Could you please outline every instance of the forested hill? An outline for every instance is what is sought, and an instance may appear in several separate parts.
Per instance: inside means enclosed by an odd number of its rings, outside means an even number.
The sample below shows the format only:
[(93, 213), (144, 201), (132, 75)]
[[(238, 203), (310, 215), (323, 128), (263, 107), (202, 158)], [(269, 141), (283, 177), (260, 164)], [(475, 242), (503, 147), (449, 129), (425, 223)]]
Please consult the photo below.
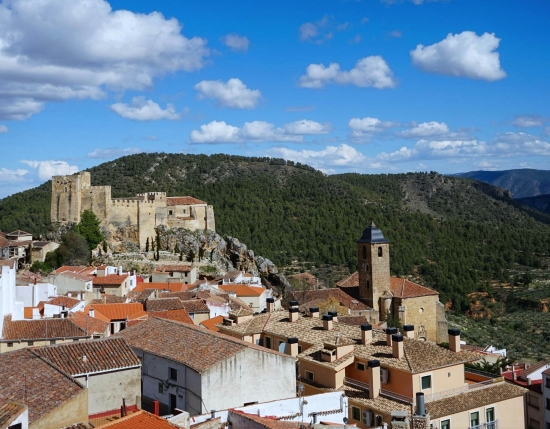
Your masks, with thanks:
[[(350, 269), (355, 269), (356, 259), (355, 241), (373, 219), (391, 242), (392, 271), (396, 274), (420, 274), (427, 284), (441, 291), (443, 300), (451, 300), (462, 309), (468, 307), (467, 292), (486, 288), (488, 279), (507, 280), (507, 270), (515, 263), (536, 267), (545, 263), (543, 256), (550, 254), (550, 217), (525, 207), (514, 201), (502, 190), (486, 184), (470, 180), (423, 173), (392, 175), (370, 175), (348, 174), (327, 176), (309, 167), (278, 159), (217, 155), (139, 154), (121, 158), (90, 169), (93, 185), (112, 185), (114, 198), (149, 191), (165, 191), (170, 195), (191, 195), (212, 204), (215, 210), (217, 233), (236, 237), (260, 254), (271, 259), (278, 265), (286, 265), (295, 259), (320, 264), (348, 265)], [(51, 182), (0, 201), (0, 230), (7, 231), (22, 229), (38, 234), (48, 230)]]

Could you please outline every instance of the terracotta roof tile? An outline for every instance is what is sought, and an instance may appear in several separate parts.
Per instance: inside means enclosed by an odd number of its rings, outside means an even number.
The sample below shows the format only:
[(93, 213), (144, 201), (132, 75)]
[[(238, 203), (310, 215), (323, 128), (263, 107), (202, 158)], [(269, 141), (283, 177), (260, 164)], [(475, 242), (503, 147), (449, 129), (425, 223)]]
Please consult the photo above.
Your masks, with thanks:
[(94, 277), (93, 280), (93, 285), (96, 286), (96, 285), (101, 286), (119, 286), (128, 278), (127, 274), (122, 275), (114, 274), (109, 274), (109, 275), (101, 277)]
[(105, 371), (132, 368), (141, 366), (140, 360), (123, 338), (110, 337), (112, 338), (81, 342), (62, 344), (52, 346), (40, 347), (32, 350), (39, 355), (73, 377), (78, 375)]
[(94, 309), (96, 313), (100, 313), (111, 321), (114, 320), (123, 320), (127, 318), (131, 318), (135, 314), (140, 313), (144, 311), (143, 305), (140, 303), (126, 303), (122, 304), (95, 304), (87, 306), (85, 310), (87, 313), (91, 307)]
[(530, 366), (518, 374), (518, 378), (522, 379), (527, 380), (528, 376), (535, 372), (536, 371), (549, 365), (549, 363), (545, 361), (540, 361)]
[(16, 267), (17, 261), (16, 259), (7, 259), (5, 260), (0, 260), (0, 267), (2, 266), (6, 266), (12, 268), (10, 269), (14, 269)]
[(178, 427), (169, 422), (165, 419), (144, 411), (140, 411), (100, 426), (96, 426), (96, 429), (101, 429), (105, 428), (112, 429), (173, 429)]
[(395, 297), (406, 298), (419, 297), (423, 296), (436, 295), (440, 294), (436, 291), (410, 281), (405, 279), (395, 277), (391, 277), (390, 282), (390, 287), (391, 291)]
[(30, 349), (24, 349), (0, 354), (0, 406), (10, 402), (24, 402), (29, 408), (29, 425), (54, 410), (73, 397), (83, 391), (84, 387), (75, 381), (67, 374), (44, 361)]
[(58, 274), (59, 275), (87, 282), (93, 280), (94, 278), (93, 276), (84, 274), (82, 273), (76, 273), (68, 271), (63, 272)]
[(56, 318), (11, 321), (11, 316), (5, 316), (2, 339), (5, 340), (19, 340), (23, 341), (43, 339), (49, 339), (83, 337), (87, 337), (87, 333), (70, 319)]
[(238, 297), (258, 297), (262, 295), (266, 290), (266, 289), (262, 287), (252, 286), (241, 284), (230, 284), (228, 285), (219, 285), (219, 290), (230, 291), (234, 291)]
[(260, 417), (256, 414), (249, 414), (244, 412), (240, 410), (230, 409), (229, 411), (229, 415), (233, 414), (238, 415), (247, 419), (255, 423), (256, 424), (251, 427), (255, 427), (259, 426), (266, 429), (297, 429), (301, 426), (300, 422), (295, 422), (278, 420), (274, 417)]
[(0, 428), (7, 428), (18, 416), (22, 414), (27, 407), (25, 405), (15, 402), (8, 402), (1, 406), (0, 407)]
[(118, 304), (126, 303), (127, 299), (126, 297), (121, 297), (114, 295), (105, 294), (101, 294), (100, 298), (93, 299), (90, 303), (91, 304), (111, 304), (120, 303)]
[(166, 198), (166, 202), (167, 206), (184, 205), (204, 205), (208, 203), (189, 196), (184, 196), (182, 197), (168, 197)]
[(86, 332), (87, 332), (91, 335), (96, 334), (102, 334), (106, 331), (109, 326), (109, 322), (93, 317), (92, 317), (81, 311), (77, 311), (69, 314), (68, 318)]
[(80, 301), (80, 300), (65, 296), (58, 296), (53, 298), (48, 301), (45, 302), (48, 304), (55, 305), (63, 307), (63, 306), (67, 309), (71, 309), (83, 301)]
[(58, 274), (66, 272), (70, 272), (82, 274), (87, 275), (91, 275), (96, 269), (95, 267), (83, 266), (63, 266), (59, 268), (52, 272), (52, 274)]
[(166, 298), (171, 298), (175, 297), (180, 299), (183, 301), (191, 300), (196, 298), (196, 292), (189, 291), (186, 291), (182, 292), (168, 292), (170, 293), (162, 292), (159, 297)]
[(183, 305), (183, 308), (189, 313), (209, 313), (210, 311), (208, 307), (204, 301), (202, 300), (190, 300), (186, 301), (181, 301)]
[(336, 283), (335, 285), (340, 288), (353, 287), (355, 287), (359, 285), (359, 276), (358, 272), (355, 272)]
[(165, 290), (171, 292), (182, 292), (187, 290), (189, 286), (183, 283), (169, 282), (144, 282), (139, 284), (131, 291), (142, 291), (146, 289), (152, 289)]
[(217, 316), (212, 318), (211, 318), (200, 323), (201, 326), (203, 326), (208, 329), (215, 332), (219, 332), (219, 328), (215, 325), (223, 323), (224, 316)]
[(127, 293), (127, 299), (131, 302), (139, 302), (143, 303), (144, 302), (148, 299), (150, 298), (154, 298), (155, 294), (157, 293), (157, 289), (143, 289), (139, 291), (136, 291), (135, 289)]
[(149, 312), (162, 311), (183, 309), (184, 307), (181, 300), (178, 298), (159, 298), (155, 299), (148, 299), (145, 303), (146, 310)]
[(333, 298), (339, 301), (340, 305), (348, 308), (353, 311), (357, 311), (370, 310), (370, 307), (360, 301), (353, 298), (338, 288), (332, 288), (330, 289), (324, 289), (305, 291), (296, 291), (292, 292), (292, 297), (302, 305), (309, 306), (306, 304), (313, 301), (326, 300), (330, 298)]
[(185, 309), (177, 309), (179, 310), (156, 311), (148, 315), (150, 316), (157, 317), (165, 319), (177, 321), (179, 322), (192, 324), (194, 323)]

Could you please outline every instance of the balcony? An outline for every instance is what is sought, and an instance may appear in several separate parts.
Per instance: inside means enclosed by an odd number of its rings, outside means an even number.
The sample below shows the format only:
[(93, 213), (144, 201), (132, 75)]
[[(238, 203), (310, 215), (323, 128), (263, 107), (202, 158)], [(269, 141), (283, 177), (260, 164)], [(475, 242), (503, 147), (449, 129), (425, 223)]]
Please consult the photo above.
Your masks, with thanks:
[(497, 429), (499, 428), (498, 421), (499, 423), (498, 419), (493, 421), (473, 426), (471, 426), (467, 429)]

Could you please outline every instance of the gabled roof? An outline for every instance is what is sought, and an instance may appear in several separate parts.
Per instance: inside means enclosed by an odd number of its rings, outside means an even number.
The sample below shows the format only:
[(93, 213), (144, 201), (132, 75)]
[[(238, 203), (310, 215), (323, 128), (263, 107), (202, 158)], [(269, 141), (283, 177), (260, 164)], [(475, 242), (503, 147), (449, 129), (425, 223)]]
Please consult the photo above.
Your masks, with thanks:
[(30, 349), (24, 349), (0, 354), (0, 406), (10, 402), (23, 402), (29, 407), (29, 425), (52, 411), (84, 390), (82, 385), (73, 380), (71, 376), (52, 365), (47, 363)]
[(71, 319), (65, 318), (53, 318), (29, 320), (22, 320), (12, 321), (10, 316), (5, 316), (2, 339), (6, 341), (17, 340), (26, 341), (30, 340), (47, 339), (72, 338), (77, 337), (86, 337), (88, 336), (84, 330), (74, 323)]
[(94, 314), (99, 313), (105, 317), (110, 321), (115, 320), (123, 320), (129, 318), (131, 318), (137, 314), (140, 314), (144, 312), (143, 304), (139, 303), (125, 303), (121, 304), (96, 304), (90, 305), (85, 308), (85, 312), (88, 313), (90, 308), (92, 308), (95, 310)]
[(211, 318), (204, 321), (199, 324), (203, 326), (208, 329), (215, 332), (219, 332), (219, 328), (215, 325), (223, 323), (224, 317), (225, 316), (217, 316), (212, 318)]
[(182, 302), (179, 298), (158, 298), (154, 299), (148, 299), (145, 303), (146, 310), (149, 312), (162, 311), (183, 309), (185, 308)]
[(69, 313), (68, 318), (74, 323), (86, 332), (91, 335), (96, 334), (102, 334), (106, 331), (109, 326), (110, 322), (94, 317), (92, 317), (81, 311), (78, 311), (73, 313)]
[(91, 304), (119, 304), (126, 303), (127, 298), (119, 296), (107, 294), (101, 294), (100, 298), (93, 299), (90, 303)]
[(17, 230), (6, 234), (6, 236), (13, 236), (17, 237), (26, 236), (31, 236), (33, 235), (29, 233), (21, 230)]
[(359, 283), (359, 274), (357, 271), (344, 278), (335, 284), (335, 286), (339, 288), (354, 287), (358, 287)]
[(111, 370), (119, 370), (133, 368), (141, 366), (140, 360), (123, 338), (111, 337), (111, 338), (55, 345), (37, 348), (33, 349), (36, 353), (65, 372), (74, 377), (83, 374), (101, 372)]
[(370, 310), (370, 307), (360, 301), (353, 298), (338, 288), (333, 288), (329, 289), (323, 289), (304, 291), (296, 291), (292, 292), (292, 297), (300, 303), (298, 304), (305, 305), (313, 301), (323, 301), (332, 298), (336, 299), (341, 305), (346, 307), (353, 311), (357, 311)]
[(185, 309), (177, 309), (179, 310), (156, 311), (149, 314), (149, 317), (156, 317), (164, 319), (172, 320), (177, 321), (182, 323), (195, 324)]
[(8, 402), (0, 406), (0, 428), (8, 428), (10, 424), (22, 414), (27, 408), (27, 406), (16, 402)]
[(538, 370), (539, 370), (548, 366), (550, 364), (546, 361), (540, 361), (530, 366), (518, 374), (518, 378), (525, 380), (532, 374)]
[(145, 411), (139, 411), (137, 412), (100, 426), (96, 426), (96, 429), (101, 429), (105, 428), (114, 429), (172, 429), (181, 427), (179, 426), (175, 426), (167, 420)]
[(84, 281), (86, 282), (91, 281), (95, 278), (94, 277), (90, 275), (84, 273), (80, 273), (68, 271), (63, 271), (65, 272), (58, 273), (58, 275)]
[(210, 313), (210, 310), (204, 301), (196, 299), (196, 300), (181, 301), (184, 309), (189, 313)]
[(438, 292), (405, 279), (395, 277), (391, 277), (390, 282), (390, 287), (391, 291), (395, 297), (402, 298), (411, 298), (425, 296), (435, 295), (439, 295)]
[(171, 292), (182, 292), (187, 290), (189, 285), (185, 285), (184, 283), (176, 282), (142, 282), (137, 285), (132, 291), (142, 291), (146, 289), (152, 289), (165, 290)]
[(119, 286), (128, 278), (127, 274), (120, 275), (116, 274), (111, 274), (101, 277), (93, 277), (93, 286)]
[(52, 274), (58, 274), (69, 271), (72, 272), (81, 274), (88, 275), (92, 273), (96, 270), (94, 267), (86, 266), (63, 266), (59, 268), (52, 272)]
[(296, 429), (300, 428), (301, 424), (299, 421), (285, 421), (278, 419), (275, 417), (261, 417), (256, 414), (250, 414), (243, 411), (234, 409), (229, 409), (229, 417), (232, 414), (238, 415), (255, 423), (250, 427), (257, 427), (259, 426), (265, 429)]
[(168, 197), (166, 198), (166, 202), (167, 206), (184, 205), (206, 205), (207, 203), (203, 201), (197, 199), (193, 197), (188, 196), (185, 196), (181, 197)]
[(228, 359), (247, 348), (253, 348), (270, 353), (279, 353), (224, 335), (210, 331), (201, 327), (158, 318), (153, 318), (137, 325), (129, 327), (116, 335), (121, 336), (134, 348), (181, 363), (200, 373), (204, 372), (215, 365)]
[(265, 288), (256, 286), (251, 286), (243, 284), (228, 284), (226, 285), (219, 285), (218, 287), (219, 289), (227, 292), (230, 291), (234, 291), (238, 297), (258, 297), (262, 295), (266, 290)]
[(67, 309), (71, 309), (83, 301), (80, 300), (65, 296), (57, 296), (44, 303), (48, 304), (55, 305), (63, 307), (63, 306), (67, 308)]

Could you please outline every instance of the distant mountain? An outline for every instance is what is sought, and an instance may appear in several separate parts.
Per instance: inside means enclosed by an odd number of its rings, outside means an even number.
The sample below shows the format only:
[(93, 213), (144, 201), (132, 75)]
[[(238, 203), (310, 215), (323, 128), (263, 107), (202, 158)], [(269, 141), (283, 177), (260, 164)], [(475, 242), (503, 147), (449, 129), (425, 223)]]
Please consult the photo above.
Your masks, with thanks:
[(532, 197), (518, 198), (517, 201), (521, 203), (532, 207), (538, 210), (543, 212), (550, 213), (550, 194), (543, 194), (545, 195), (540, 195)]
[(464, 173), (460, 173), (453, 176), (473, 179), (509, 190), (515, 199), (537, 196), (543, 194), (550, 194), (550, 170), (520, 169), (515, 170), (493, 171), (475, 171)]

